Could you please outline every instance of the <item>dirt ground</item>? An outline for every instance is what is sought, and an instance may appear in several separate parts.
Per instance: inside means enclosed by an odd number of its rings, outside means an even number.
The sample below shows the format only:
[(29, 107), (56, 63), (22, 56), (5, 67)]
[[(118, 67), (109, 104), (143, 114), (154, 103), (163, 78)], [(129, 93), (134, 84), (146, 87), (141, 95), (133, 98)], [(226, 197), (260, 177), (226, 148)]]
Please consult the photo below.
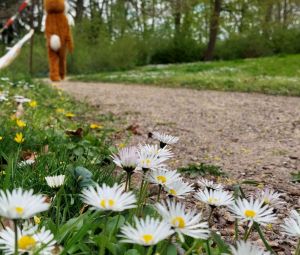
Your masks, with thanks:
[(254, 179), (266, 184), (270, 184), (280, 190), (298, 194), (299, 186), (290, 182), (291, 178), (290, 173), (300, 169), (300, 98), (293, 97), (271, 96), (259, 94), (236, 93), (207, 91), (198, 91), (189, 89), (167, 88), (146, 86), (96, 83), (87, 83), (66, 81), (58, 85), (77, 99), (85, 101), (97, 107), (100, 113), (112, 113), (120, 118), (123, 128), (133, 125), (138, 125), (137, 131), (142, 134), (133, 136), (130, 143), (135, 145), (139, 142), (152, 142), (147, 137), (148, 133), (155, 130), (172, 134), (180, 137), (180, 141), (174, 148), (176, 158), (171, 163), (172, 167), (184, 166), (193, 162), (197, 163), (202, 162), (218, 165), (234, 179)]

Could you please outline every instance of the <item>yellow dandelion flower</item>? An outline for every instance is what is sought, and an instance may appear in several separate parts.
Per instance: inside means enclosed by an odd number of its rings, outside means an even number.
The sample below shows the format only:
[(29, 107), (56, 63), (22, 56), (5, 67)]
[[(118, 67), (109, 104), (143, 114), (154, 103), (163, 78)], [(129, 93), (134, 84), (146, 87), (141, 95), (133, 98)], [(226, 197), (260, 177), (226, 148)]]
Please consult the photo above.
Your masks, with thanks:
[(29, 106), (32, 108), (38, 107), (37, 106), (37, 101), (33, 100), (29, 102)]
[(40, 224), (41, 220), (42, 219), (36, 216), (34, 216), (34, 221), (36, 225)]
[(17, 119), (16, 122), (17, 126), (21, 128), (25, 127), (26, 125), (27, 124), (23, 121), (19, 119)]
[(65, 116), (69, 118), (72, 118), (76, 115), (70, 112), (66, 113)]
[(4, 140), (3, 139), (2, 135), (1, 137), (0, 135), (0, 141)]
[(57, 108), (56, 111), (58, 113), (64, 113), (64, 109), (62, 108)]
[(22, 133), (17, 133), (14, 139), (14, 141), (20, 144), (24, 142), (25, 140), (25, 138), (24, 138)]
[(90, 123), (90, 128), (93, 129), (99, 129), (103, 128), (103, 126), (98, 124), (92, 123), (91, 125)]

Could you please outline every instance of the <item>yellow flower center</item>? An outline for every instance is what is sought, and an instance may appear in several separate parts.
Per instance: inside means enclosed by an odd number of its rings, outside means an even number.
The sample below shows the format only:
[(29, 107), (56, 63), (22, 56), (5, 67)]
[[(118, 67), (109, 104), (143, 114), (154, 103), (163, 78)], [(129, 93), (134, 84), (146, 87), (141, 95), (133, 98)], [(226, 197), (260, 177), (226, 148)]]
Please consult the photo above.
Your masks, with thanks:
[(154, 239), (153, 236), (154, 235), (149, 234), (145, 234), (142, 236), (142, 240), (147, 244), (148, 244)]
[(212, 204), (216, 204), (218, 201), (218, 199), (213, 197), (209, 197), (208, 202), (208, 203)]
[(24, 208), (22, 207), (15, 207), (15, 211), (20, 215), (23, 214), (24, 210)]
[(145, 163), (148, 167), (151, 163), (151, 160), (150, 159), (146, 159), (145, 162)]
[(244, 215), (248, 218), (254, 218), (256, 216), (256, 212), (253, 210), (245, 210)]
[(175, 190), (174, 189), (170, 189), (169, 192), (171, 195), (176, 195), (177, 194)]
[(165, 176), (157, 176), (157, 180), (162, 183), (165, 184), (167, 180)]
[(109, 200), (103, 199), (102, 199), (100, 203), (101, 207), (106, 208), (107, 207), (107, 203), (109, 207), (113, 207), (115, 205), (115, 201), (112, 199), (107, 199)]
[(172, 224), (173, 225), (180, 228), (184, 228), (185, 226), (185, 221), (183, 217), (177, 216), (178, 217), (174, 217), (171, 222)]
[(22, 236), (18, 241), (18, 247), (22, 250), (28, 250), (32, 248), (36, 245), (36, 241), (32, 236), (24, 235), (26, 236)]

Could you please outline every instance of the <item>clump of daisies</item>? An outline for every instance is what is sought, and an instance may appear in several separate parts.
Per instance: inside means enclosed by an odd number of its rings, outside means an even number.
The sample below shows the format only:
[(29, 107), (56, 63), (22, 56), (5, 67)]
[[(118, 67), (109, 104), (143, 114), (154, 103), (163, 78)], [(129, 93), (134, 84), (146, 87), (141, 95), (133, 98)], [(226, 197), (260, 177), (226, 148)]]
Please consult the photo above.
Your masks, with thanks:
[[(34, 254), (32, 251), (41, 250), (39, 249), (47, 250), (48, 244), (51, 249), (55, 242), (52, 242), (54, 236), (43, 228), (37, 232), (20, 230), (18, 226), (18, 220), (27, 219), (34, 217), (37, 214), (48, 210), (50, 205), (46, 201), (44, 196), (37, 194), (33, 194), (33, 190), (26, 191), (20, 188), (10, 191), (0, 191), (0, 216), (14, 220), (14, 231), (8, 227), (0, 232), (0, 249), (4, 250), (5, 254), (21, 254), (25, 253)], [(49, 254), (49, 252), (42, 252), (39, 254)]]
[[(18, 254), (39, 254), (44, 255), (51, 254), (55, 247), (56, 242), (54, 239), (54, 235), (48, 230), (43, 226), (40, 230), (35, 226), (29, 226), (29, 228), (25, 228), (21, 229), (22, 228), (17, 227), (17, 233), (13, 230), (9, 228), (5, 229), (0, 232), (0, 249), (3, 250), (4, 254), (16, 254), (15, 249), (17, 247), (17, 255)], [(17, 239), (17, 246), (15, 242)]]

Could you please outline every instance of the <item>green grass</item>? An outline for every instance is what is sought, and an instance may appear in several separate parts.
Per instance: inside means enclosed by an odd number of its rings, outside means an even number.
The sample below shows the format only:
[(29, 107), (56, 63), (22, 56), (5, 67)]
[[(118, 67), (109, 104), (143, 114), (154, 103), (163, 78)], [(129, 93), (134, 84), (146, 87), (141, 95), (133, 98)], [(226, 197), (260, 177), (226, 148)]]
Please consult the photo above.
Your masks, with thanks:
[(287, 56), (281, 56), (252, 59), (237, 60), (231, 61), (201, 62), (185, 64), (146, 66), (127, 71), (115, 72), (104, 72), (95, 74), (78, 76), (74, 77), (73, 80), (88, 81), (114, 82), (127, 83), (148, 84), (172, 87), (183, 87), (202, 90), (204, 89), (211, 90), (249, 92), (254, 92), (278, 95), (300, 96), (300, 55), (289, 55)]

